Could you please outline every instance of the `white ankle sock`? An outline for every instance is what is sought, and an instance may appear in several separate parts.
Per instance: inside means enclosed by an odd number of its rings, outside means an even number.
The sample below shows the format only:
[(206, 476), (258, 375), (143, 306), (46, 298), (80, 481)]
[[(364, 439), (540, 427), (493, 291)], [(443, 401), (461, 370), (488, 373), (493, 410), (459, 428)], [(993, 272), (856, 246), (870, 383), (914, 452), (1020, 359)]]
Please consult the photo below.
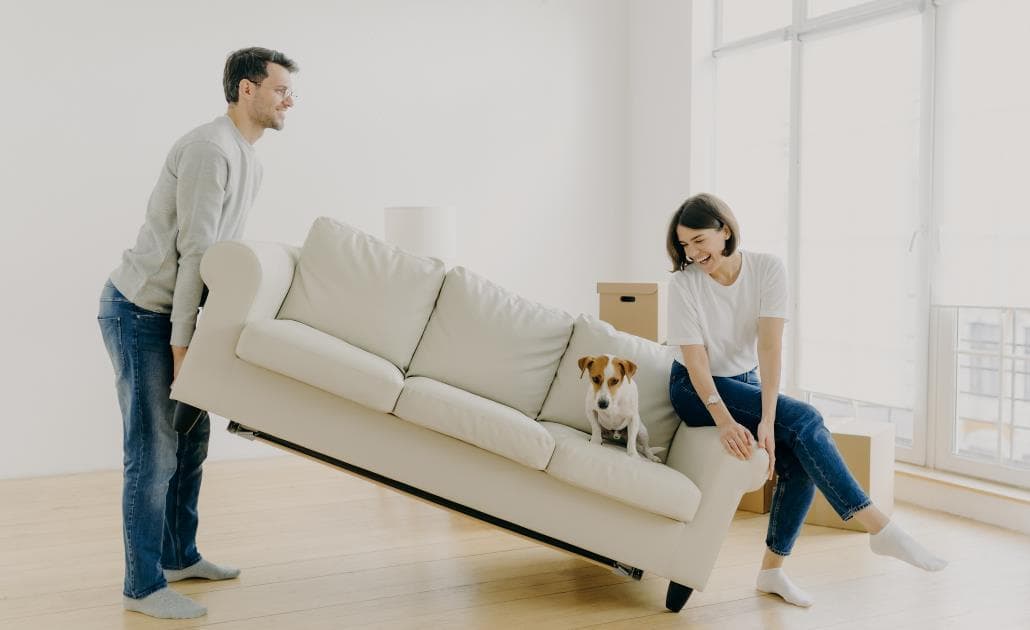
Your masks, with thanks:
[(196, 618), (207, 614), (207, 609), (188, 598), (176, 592), (169, 587), (165, 587), (143, 598), (135, 599), (123, 596), (123, 606), (125, 610), (139, 612), (152, 617), (167, 619), (183, 619)]
[(781, 568), (761, 570), (757, 579), (756, 587), (759, 591), (776, 594), (780, 596), (789, 603), (803, 607), (809, 607), (814, 603), (814, 599), (807, 593), (795, 585)]
[(869, 543), (872, 551), (877, 554), (891, 556), (928, 571), (940, 571), (948, 565), (947, 561), (934, 555), (926, 549), (894, 523), (890, 521), (879, 533), (870, 535)]
[(180, 570), (175, 570), (165, 569), (164, 574), (167, 581), (172, 582), (193, 578), (197, 578), (211, 580), (223, 580), (236, 578), (240, 575), (240, 570), (232, 567), (222, 567), (203, 559), (190, 566)]

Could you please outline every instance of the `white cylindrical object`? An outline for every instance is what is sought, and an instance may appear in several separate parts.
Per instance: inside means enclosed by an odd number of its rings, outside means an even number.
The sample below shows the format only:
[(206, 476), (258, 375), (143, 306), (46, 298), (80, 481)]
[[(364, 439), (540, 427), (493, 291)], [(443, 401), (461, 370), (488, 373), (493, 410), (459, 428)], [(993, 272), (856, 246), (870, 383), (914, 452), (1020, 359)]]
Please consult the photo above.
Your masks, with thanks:
[(384, 215), (386, 240), (404, 250), (417, 255), (438, 258), (449, 264), (453, 262), (456, 256), (456, 213), (453, 208), (441, 207), (406, 206), (385, 208)]

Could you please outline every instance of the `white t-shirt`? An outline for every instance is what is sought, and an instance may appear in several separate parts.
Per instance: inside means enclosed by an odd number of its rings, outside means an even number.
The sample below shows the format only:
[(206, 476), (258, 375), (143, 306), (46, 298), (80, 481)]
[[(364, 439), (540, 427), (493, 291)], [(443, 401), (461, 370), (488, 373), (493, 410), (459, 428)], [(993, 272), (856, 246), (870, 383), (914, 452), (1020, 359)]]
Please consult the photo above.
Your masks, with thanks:
[(702, 344), (707, 350), (712, 375), (724, 377), (740, 375), (758, 366), (757, 347), (758, 317), (771, 317), (787, 319), (788, 297), (786, 268), (775, 255), (741, 250), (742, 266), (736, 281), (730, 286), (721, 285), (695, 264), (675, 273), (669, 285), (667, 326), (668, 330), (667, 344), (676, 346)]

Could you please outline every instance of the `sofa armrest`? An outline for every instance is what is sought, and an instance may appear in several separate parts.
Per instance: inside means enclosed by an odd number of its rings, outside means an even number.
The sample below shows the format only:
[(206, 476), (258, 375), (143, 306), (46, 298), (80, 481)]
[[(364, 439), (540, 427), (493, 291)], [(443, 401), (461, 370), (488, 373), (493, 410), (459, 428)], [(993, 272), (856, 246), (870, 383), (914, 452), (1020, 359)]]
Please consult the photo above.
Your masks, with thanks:
[(252, 320), (275, 318), (291, 285), (300, 251), (298, 247), (279, 243), (224, 241), (209, 247), (202, 260), (200, 271), (209, 293), (184, 362), (172, 389), (171, 397), (204, 409), (214, 408), (225, 377), (230, 373), (236, 360), (236, 347), (244, 326)]
[(690, 427), (683, 425), (677, 431), (671, 444), (666, 464), (687, 476), (702, 492), (702, 496), (712, 487), (717, 486), (734, 492), (738, 491), (741, 496), (746, 492), (757, 489), (764, 484), (768, 467), (768, 456), (764, 449), (757, 447), (753, 449), (751, 459), (742, 461), (728, 454), (720, 442), (717, 427)]
[(275, 318), (292, 283), (300, 251), (298, 247), (281, 243), (236, 241), (225, 241), (217, 243), (208, 249), (201, 262), (201, 275), (210, 292), (204, 315), (213, 314), (224, 317), (229, 316), (244, 321)]
[(685, 527), (682, 544), (674, 551), (674, 569), (668, 577), (699, 589), (704, 589), (726, 536), (743, 493), (762, 487), (765, 480), (768, 466), (768, 453), (762, 448), (754, 448), (750, 460), (742, 461), (726, 452), (719, 440), (718, 429), (714, 427), (688, 427), (684, 425), (677, 430), (670, 448), (667, 464), (684, 474), (696, 484), (701, 492), (701, 501), (694, 517)]

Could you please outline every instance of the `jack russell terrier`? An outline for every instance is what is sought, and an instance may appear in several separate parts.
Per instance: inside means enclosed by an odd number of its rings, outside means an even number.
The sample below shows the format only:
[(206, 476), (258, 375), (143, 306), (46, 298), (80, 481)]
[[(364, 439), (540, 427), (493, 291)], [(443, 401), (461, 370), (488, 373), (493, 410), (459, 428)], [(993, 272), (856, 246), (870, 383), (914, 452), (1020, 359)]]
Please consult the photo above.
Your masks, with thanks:
[(591, 443), (601, 445), (604, 438), (613, 441), (620, 440), (622, 431), (626, 431), (626, 444), (627, 454), (634, 458), (641, 454), (655, 462), (661, 462), (656, 454), (665, 448), (650, 448), (647, 430), (640, 418), (638, 406), (638, 388), (633, 378), (637, 369), (636, 363), (608, 354), (596, 356), (584, 356), (577, 361), (581, 371), (580, 378), (589, 371), (591, 383), (587, 391), (585, 403), (587, 417), (592, 429)]

